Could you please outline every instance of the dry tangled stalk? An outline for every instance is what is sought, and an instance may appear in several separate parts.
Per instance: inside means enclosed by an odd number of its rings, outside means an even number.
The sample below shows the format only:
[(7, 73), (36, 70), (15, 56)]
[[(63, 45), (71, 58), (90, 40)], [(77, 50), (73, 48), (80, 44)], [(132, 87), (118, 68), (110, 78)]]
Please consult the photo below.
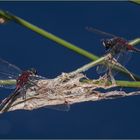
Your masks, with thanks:
[[(136, 95), (140, 93), (138, 92), (130, 93), (126, 93), (123, 91), (112, 91), (104, 93), (99, 91), (98, 89), (101, 88), (105, 88), (103, 89), (110, 88), (110, 89), (115, 86), (117, 85), (114, 85), (106, 86), (104, 82), (103, 82), (99, 84), (94, 84), (97, 80), (90, 82), (84, 82), (80, 80), (84, 78), (88, 80), (88, 79), (84, 74), (80, 73), (73, 74), (71, 73), (62, 73), (61, 75), (53, 79), (49, 79), (41, 80), (37, 81), (36, 86), (33, 86), (27, 90), (26, 95), (26, 99), (23, 99), (23, 95), (19, 94), (18, 98), (15, 99), (6, 111), (5, 112), (5, 108), (2, 109), (0, 113), (17, 110), (22, 109), (27, 110), (31, 110), (36, 109), (47, 106), (51, 106), (55, 105), (66, 104), (73, 105), (71, 104), (79, 103), (87, 101), (97, 101), (107, 99), (115, 99), (119, 97), (123, 97), (127, 96)], [(103, 79), (98, 79), (99, 82)]]

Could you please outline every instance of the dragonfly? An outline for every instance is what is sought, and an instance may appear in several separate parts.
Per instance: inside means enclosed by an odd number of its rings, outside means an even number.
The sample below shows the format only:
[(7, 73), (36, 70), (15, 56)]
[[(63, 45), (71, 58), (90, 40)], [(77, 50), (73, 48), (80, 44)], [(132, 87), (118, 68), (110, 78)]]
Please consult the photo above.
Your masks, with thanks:
[[(2, 84), (1, 82), (0, 87), (4, 88), (13, 89), (14, 89), (14, 92), (11, 94), (5, 99), (1, 102), (0, 107), (0, 112), (6, 105), (6, 109), (4, 109), (5, 111), (9, 108), (12, 102), (17, 98), (19, 94), (23, 93), (23, 96), (27, 97), (26, 96), (26, 90), (30, 87), (36, 84), (35, 80), (46, 79), (46, 78), (39, 75), (38, 76), (36, 69), (32, 68), (31, 68), (27, 70), (23, 71), (18, 67), (14, 65), (9, 63), (9, 62), (2, 59), (0, 59), (0, 80), (14, 80), (17, 82), (13, 84)], [(60, 105), (50, 106), (45, 107), (48, 108), (63, 111), (68, 111), (70, 109), (69, 105), (64, 103), (65, 104)], [(7, 107), (8, 105), (8, 108)]]
[[(127, 40), (121, 37), (114, 35), (110, 33), (105, 32), (95, 28), (90, 27), (86, 27), (86, 28), (88, 31), (96, 33), (102, 35), (110, 37), (111, 38), (101, 39), (102, 46), (103, 44), (104, 48), (105, 46), (106, 54), (110, 53), (111, 54), (111, 58), (113, 61), (113, 59), (117, 62), (123, 66), (125, 66), (128, 61), (130, 60), (131, 56), (131, 52), (136, 52), (140, 53), (140, 50), (139, 49), (135, 47), (130, 44), (129, 43)], [(107, 66), (103, 65), (99, 65), (96, 70), (98, 74), (104, 73), (108, 70), (113, 68), (113, 65), (111, 68)], [(117, 72), (116, 71), (112, 71), (114, 72), (113, 75), (117, 74)]]

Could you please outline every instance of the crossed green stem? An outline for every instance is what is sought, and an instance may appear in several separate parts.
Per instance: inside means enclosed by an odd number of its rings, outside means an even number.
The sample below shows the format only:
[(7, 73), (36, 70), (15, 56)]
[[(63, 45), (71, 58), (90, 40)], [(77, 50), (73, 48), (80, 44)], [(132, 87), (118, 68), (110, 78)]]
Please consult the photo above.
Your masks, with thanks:
[[(73, 51), (90, 59), (94, 61), (98, 61), (99, 57), (73, 44), (58, 37), (38, 27), (24, 20), (23, 19), (16, 16), (8, 12), (1, 10), (0, 11), (0, 16), (7, 20), (16, 22), (16, 23), (21, 25), (37, 33), (38, 34), (39, 34), (44, 37), (53, 41)], [(134, 45), (132, 46), (140, 44), (140, 38), (137, 38), (132, 41), (128, 43), (132, 45)], [(126, 84), (126, 82), (128, 86), (131, 87), (132, 82), (126, 81), (124, 82), (124, 81), (120, 82), (118, 81), (117, 83), (119, 87), (119, 85), (123, 86), (123, 82), (124, 84), (125, 86)], [(121, 68), (117, 66), (113, 68), (115, 68), (115, 69), (128, 76), (130, 75), (126, 72), (126, 71)], [(137, 75), (131, 72), (136, 80), (140, 80), (140, 77)], [(140, 81), (139, 83), (138, 81), (137, 84), (134, 82), (137, 88), (138, 84), (140, 85)], [(2, 81), (3, 83), (7, 84), (8, 80), (6, 81)], [(9, 83), (13, 84), (13, 82), (9, 81)], [(99, 62), (102, 63), (104, 62)]]

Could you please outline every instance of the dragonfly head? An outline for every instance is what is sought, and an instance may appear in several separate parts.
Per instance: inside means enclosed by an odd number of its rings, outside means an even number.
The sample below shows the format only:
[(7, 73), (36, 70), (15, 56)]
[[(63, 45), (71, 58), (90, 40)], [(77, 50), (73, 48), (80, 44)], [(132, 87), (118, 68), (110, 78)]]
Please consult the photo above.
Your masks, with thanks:
[(102, 39), (101, 42), (106, 49), (107, 50), (111, 48), (112, 46), (112, 40), (110, 39)]
[(37, 70), (34, 68), (30, 68), (28, 71), (35, 75), (37, 75)]

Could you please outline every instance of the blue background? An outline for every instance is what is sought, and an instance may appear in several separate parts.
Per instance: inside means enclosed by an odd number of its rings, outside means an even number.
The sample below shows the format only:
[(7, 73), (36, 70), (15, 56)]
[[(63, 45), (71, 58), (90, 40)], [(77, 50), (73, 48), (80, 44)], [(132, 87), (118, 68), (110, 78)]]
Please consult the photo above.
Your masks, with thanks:
[[(45, 109), (43, 108), (29, 112), (30, 111), (16, 111), (7, 113), (0, 115), (0, 138), (140, 138), (140, 97), (137, 96), (120, 99), (95, 102), (89, 102), (73, 105), (69, 112), (62, 112), (54, 110)], [(0, 2), (0, 9), (7, 10), (24, 19), (72, 43), (100, 56), (104, 54), (104, 49), (100, 42), (101, 36), (86, 31), (84, 27), (90, 26), (121, 36), (130, 40), (139, 36), (139, 29), (140, 21), (139, 16), (140, 10), (140, 6), (129, 2)], [(45, 76), (48, 78), (54, 78), (62, 72), (69, 72), (91, 61), (90, 60), (63, 47), (51, 41), (46, 39), (27, 29), (11, 22), (5, 25), (0, 26), (0, 57), (16, 65), (25, 70), (31, 67), (35, 67), (41, 75)], [(127, 67), (135, 73), (140, 74), (139, 58), (139, 54), (134, 54)], [(12, 91), (3, 89), (0, 89), (1, 99), (7, 96)], [(96, 78), (98, 76), (94, 70), (87, 71), (88, 76)]]

